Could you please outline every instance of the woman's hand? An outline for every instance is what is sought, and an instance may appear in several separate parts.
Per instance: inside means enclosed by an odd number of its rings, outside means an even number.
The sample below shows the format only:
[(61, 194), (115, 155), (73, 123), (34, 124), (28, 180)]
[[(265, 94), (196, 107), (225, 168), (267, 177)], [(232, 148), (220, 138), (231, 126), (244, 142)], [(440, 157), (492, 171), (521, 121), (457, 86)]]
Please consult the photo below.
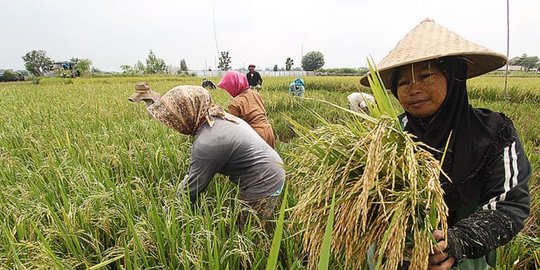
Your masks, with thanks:
[(455, 257), (449, 257), (448, 253), (444, 252), (447, 247), (447, 243), (444, 238), (444, 233), (440, 230), (436, 230), (432, 233), (437, 242), (437, 244), (433, 246), (433, 253), (429, 257), (429, 262), (430, 264), (428, 270), (436, 270), (451, 269), (451, 268), (455, 262)]

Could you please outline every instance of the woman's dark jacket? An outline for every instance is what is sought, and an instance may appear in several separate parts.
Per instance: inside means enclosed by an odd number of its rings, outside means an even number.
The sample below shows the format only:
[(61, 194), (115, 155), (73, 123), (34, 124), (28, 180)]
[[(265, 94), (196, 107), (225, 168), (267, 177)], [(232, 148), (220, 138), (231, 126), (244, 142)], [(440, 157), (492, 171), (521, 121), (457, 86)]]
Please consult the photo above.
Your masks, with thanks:
[[(448, 254), (460, 261), (467, 258), (478, 258), (487, 255), (498, 247), (507, 243), (524, 227), (524, 220), (528, 217), (530, 209), (530, 200), (528, 182), (531, 175), (531, 167), (511, 120), (502, 114), (485, 109), (476, 109), (469, 106), (466, 88), (466, 65), (463, 60), (456, 58), (440, 59), (438, 63), (445, 72), (448, 82), (448, 91), (444, 102), (434, 116), (422, 119), (416, 118), (406, 112), (401, 119), (403, 127), (434, 150), (430, 150), (437, 159), (441, 159), (448, 140), (449, 144), (443, 163), (443, 170), (451, 179), (441, 176), (441, 184), (445, 192), (445, 201), (449, 208)], [(395, 82), (392, 88), (394, 95), (397, 88)]]

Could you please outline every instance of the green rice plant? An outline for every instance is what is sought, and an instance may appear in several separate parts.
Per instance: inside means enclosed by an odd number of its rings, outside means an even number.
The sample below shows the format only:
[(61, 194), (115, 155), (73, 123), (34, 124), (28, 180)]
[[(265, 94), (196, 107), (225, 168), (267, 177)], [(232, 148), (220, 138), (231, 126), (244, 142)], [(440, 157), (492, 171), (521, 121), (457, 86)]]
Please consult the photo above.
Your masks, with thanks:
[[(383, 89), (378, 74), (374, 81), (370, 81), (377, 103), (372, 109), (373, 117), (360, 113), (354, 113), (341, 124), (328, 123), (321, 115), (319, 128), (312, 130), (289, 118), (300, 138), (297, 146), (288, 155), (287, 163), (290, 167), (291, 179), (296, 185), (298, 200), (293, 216), (304, 227), (303, 238), (304, 247), (309, 256), (310, 269), (316, 267), (316, 256), (323, 243), (325, 227), (330, 215), (331, 201), (335, 193), (335, 221), (332, 236), (333, 258), (338, 261), (344, 260), (347, 268), (362, 269), (367, 266), (366, 259), (370, 246), (375, 245), (375, 251), (371, 259), (375, 264), (375, 269), (396, 269), (405, 258), (411, 261), (411, 269), (427, 269), (430, 250), (435, 242), (432, 233), (435, 229), (447, 230), (446, 216), (448, 211), (443, 199), (443, 192), (439, 184), (440, 166), (422, 143), (414, 141), (412, 136), (401, 129), (387, 92)], [(409, 246), (412, 250), (410, 258), (403, 257)]]
[(277, 223), (277, 226), (274, 232), (274, 235), (268, 261), (266, 266), (266, 270), (272, 270), (277, 268), (278, 263), (278, 259), (284, 226), (285, 208), (287, 204), (288, 186), (286, 186), (284, 194), (284, 199), (281, 206), (279, 216)]
[(502, 270), (513, 269), (517, 270), (520, 269), (539, 269), (540, 265), (540, 240), (536, 237), (532, 237), (525, 234), (520, 234), (515, 238), (513, 239), (511, 243), (504, 248), (499, 248), (498, 253), (498, 264), (496, 269), (504, 269)]
[(334, 220), (335, 198), (335, 194), (333, 194), (331, 203), (327, 222), (320, 253), (319, 258), (318, 270), (324, 270), (328, 269), (330, 261), (330, 256), (332, 236), (333, 226)]
[[(0, 234), (0, 269), (145, 269), (147, 263), (149, 269), (247, 269), (261, 269), (267, 265), (272, 237), (256, 226), (249, 226), (240, 233), (234, 225), (242, 206), (235, 201), (237, 189), (224, 177), (218, 175), (194, 208), (189, 199), (176, 196), (176, 185), (188, 169), (191, 144), (190, 140), (173, 132), (149, 117), (142, 104), (134, 105), (126, 102), (136, 82), (145, 81), (161, 93), (177, 85), (200, 85), (200, 78), (164, 76), (75, 78), (68, 85), (62, 78), (43, 78), (37, 86), (30, 82), (0, 83), (3, 100), (2, 116), (0, 123), (0, 218), (3, 222)], [(311, 99), (324, 100), (342, 107), (348, 106), (346, 96), (352, 91), (371, 91), (359, 86), (358, 77), (306, 76), (306, 100), (289, 97), (287, 90), (292, 77), (266, 77), (261, 94), (277, 137), (277, 151), (283, 156), (297, 147), (300, 135), (282, 115), (288, 116), (308, 129), (317, 129), (323, 117), (328, 123), (344, 125), (345, 121), (356, 121), (346, 125), (359, 134), (371, 126), (365, 118)], [(531, 239), (526, 245), (514, 240), (500, 250), (515, 252), (513, 256), (499, 256), (499, 265), (511, 266), (517, 257), (521, 262), (538, 260), (538, 240), (539, 230), (540, 142), (538, 101), (540, 78), (509, 78), (509, 99), (501, 95), (503, 79), (498, 77), (481, 77), (470, 80), (472, 104), (503, 112), (513, 119), (535, 172), (531, 181), (531, 215), (521, 235)], [(288, 177), (289, 188), (277, 269), (306, 269), (301, 224), (293, 222), (291, 207), (298, 205), (298, 194), (307, 192), (294, 178)], [(232, 97), (223, 90), (211, 91), (215, 101), (226, 109)], [(346, 269), (345, 260), (332, 248), (329, 268)], [(327, 215), (320, 232), (326, 231)], [(312, 256), (318, 256), (322, 249), (317, 249)], [(336, 195), (336, 214), (340, 202)], [(390, 96), (394, 105), (398, 101)], [(332, 198), (328, 195), (328, 206)], [(332, 242), (337, 239), (334, 232)]]

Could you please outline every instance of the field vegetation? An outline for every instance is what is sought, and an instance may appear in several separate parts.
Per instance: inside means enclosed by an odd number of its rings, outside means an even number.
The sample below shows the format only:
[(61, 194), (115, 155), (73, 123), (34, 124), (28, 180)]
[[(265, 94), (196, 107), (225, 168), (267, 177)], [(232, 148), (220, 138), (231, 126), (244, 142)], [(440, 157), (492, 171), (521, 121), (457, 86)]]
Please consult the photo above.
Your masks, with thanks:
[[(150, 118), (143, 105), (129, 103), (127, 98), (133, 91), (135, 82), (147, 81), (153, 89), (163, 94), (174, 86), (185, 84), (200, 85), (200, 77), (124, 77), (120, 78), (77, 78), (73, 79), (43, 78), (38, 85), (25, 82), (0, 83), (3, 104), (0, 125), (0, 217), (0, 269), (262, 269), (269, 261), (273, 235), (250, 222), (242, 232), (235, 224), (242, 207), (236, 199), (237, 189), (222, 176), (218, 176), (198, 202), (191, 204), (186, 197), (176, 195), (176, 186), (187, 170), (191, 144), (190, 138), (181, 135)], [(531, 215), (525, 228), (515, 240), (499, 250), (499, 269), (540, 269), (540, 86), (540, 77), (509, 78), (507, 95), (503, 91), (504, 77), (480, 77), (469, 81), (469, 96), (473, 105), (503, 112), (513, 120), (533, 167), (534, 174), (530, 183), (532, 200)], [(283, 77), (267, 78), (261, 92), (277, 136), (277, 150), (285, 160), (291, 149), (299, 144), (288, 117), (308, 128), (315, 127), (321, 122), (311, 111), (316, 112), (331, 123), (343, 123), (352, 119), (349, 113), (319, 101), (294, 99), (287, 94), (288, 84), (295, 78)], [(348, 107), (346, 96), (353, 91), (370, 91), (360, 86), (358, 77), (306, 77), (306, 97), (328, 101), (343, 107)], [(304, 269), (310, 264), (302, 247), (302, 235), (290, 220), (291, 211), (284, 211), (284, 223), (277, 260), (277, 269)], [(211, 91), (214, 101), (225, 108), (231, 98), (224, 90)], [(287, 196), (283, 209), (289, 209), (298, 203), (297, 192), (291, 190)], [(330, 254), (330, 268), (343, 269), (343, 261)], [(294, 183), (295, 179), (289, 177), (288, 182)]]

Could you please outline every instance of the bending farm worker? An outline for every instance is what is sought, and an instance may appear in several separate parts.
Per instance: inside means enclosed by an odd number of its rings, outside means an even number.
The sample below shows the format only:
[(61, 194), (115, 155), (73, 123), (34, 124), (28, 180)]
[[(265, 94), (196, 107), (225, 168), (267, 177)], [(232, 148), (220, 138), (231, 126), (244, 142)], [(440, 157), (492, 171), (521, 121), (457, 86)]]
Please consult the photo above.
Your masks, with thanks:
[(369, 94), (361, 92), (354, 92), (347, 96), (349, 103), (350, 110), (357, 112), (361, 112), (369, 113), (369, 104), (373, 105), (375, 102), (375, 100), (373, 96)]
[(231, 114), (241, 118), (249, 124), (273, 149), (275, 146), (275, 139), (272, 127), (269, 122), (261, 95), (257, 92), (250, 89), (246, 77), (242, 74), (236, 71), (228, 71), (218, 84), (218, 86), (228, 92), (233, 98), (228, 107), (228, 109)]
[(256, 211), (262, 222), (272, 217), (277, 200), (284, 186), (285, 176), (282, 159), (245, 121), (225, 112), (222, 108), (213, 104), (209, 91), (199, 86), (177, 86), (159, 98), (147, 103), (147, 110), (154, 119), (182, 134), (194, 137), (188, 174), (179, 188), (188, 191), (192, 201), (196, 199), (200, 193), (206, 189), (215, 174), (219, 173), (228, 176), (231, 181), (239, 186), (240, 198)]
[(298, 77), (289, 85), (289, 94), (296, 96), (303, 97), (305, 90), (304, 84), (304, 80), (302, 78)]
[(209, 90), (214, 90), (216, 89), (216, 85), (210, 80), (208, 80), (205, 76), (202, 80), (201, 86), (206, 89)]
[(136, 102), (144, 101), (147, 106), (149, 106), (159, 99), (161, 96), (160, 94), (152, 90), (148, 84), (148, 83), (144, 82), (140, 82), (135, 85), (135, 93), (134, 93), (127, 99), (132, 102)]
[[(429, 146), (429, 150), (443, 165), (443, 170), (450, 180), (441, 174), (440, 181), (445, 193), (444, 199), (449, 209), (448, 232), (435, 231), (433, 235), (438, 242), (431, 253), (429, 269), (449, 269), (454, 266), (464, 269), (488, 269), (488, 265), (495, 267), (496, 248), (509, 242), (524, 226), (524, 219), (528, 217), (530, 209), (528, 182), (531, 175), (531, 167), (512, 121), (502, 113), (470, 106), (467, 91), (466, 80), (483, 74), (503, 66), (507, 60), (505, 56), (464, 39), (448, 29), (430, 20), (425, 20), (408, 33), (386, 57), (377, 66), (386, 87), (391, 89), (405, 111), (401, 118), (404, 129)], [(368, 86), (367, 74), (360, 80), (363, 85)], [(443, 155), (447, 142), (449, 142), (445, 155)]]

